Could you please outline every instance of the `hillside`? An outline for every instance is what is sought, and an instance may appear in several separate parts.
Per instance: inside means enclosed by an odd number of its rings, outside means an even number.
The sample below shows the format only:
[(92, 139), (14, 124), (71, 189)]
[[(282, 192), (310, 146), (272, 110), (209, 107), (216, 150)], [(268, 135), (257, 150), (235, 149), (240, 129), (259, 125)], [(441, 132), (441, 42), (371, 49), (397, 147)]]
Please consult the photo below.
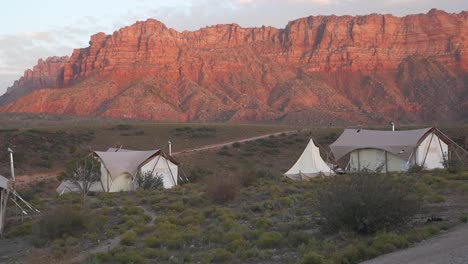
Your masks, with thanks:
[(236, 24), (211, 26), (195, 31), (178, 32), (153, 19), (122, 28), (110, 35), (99, 33), (91, 36), (90, 47), (73, 50), (71, 57), (57, 57), (41, 60), (8, 90), (0, 99), (0, 112), (69, 114), (87, 116), (141, 118), (158, 120), (216, 122), (274, 121), (287, 123), (374, 122), (385, 122), (389, 120), (408, 121), (458, 121), (467, 119), (468, 95), (468, 56), (466, 51), (468, 28), (468, 12), (453, 14), (434, 9), (427, 13), (402, 17), (375, 14), (363, 16), (312, 16), (291, 21), (282, 29), (270, 27), (243, 28)]

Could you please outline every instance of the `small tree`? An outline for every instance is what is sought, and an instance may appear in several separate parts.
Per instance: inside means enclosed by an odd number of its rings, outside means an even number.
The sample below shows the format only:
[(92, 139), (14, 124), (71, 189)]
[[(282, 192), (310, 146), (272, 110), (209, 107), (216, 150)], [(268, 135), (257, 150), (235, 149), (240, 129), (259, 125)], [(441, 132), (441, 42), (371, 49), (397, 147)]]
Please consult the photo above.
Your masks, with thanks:
[(65, 172), (61, 173), (59, 179), (69, 181), (72, 185), (74, 189), (78, 190), (84, 200), (88, 194), (92, 186), (95, 182), (100, 180), (101, 174), (100, 167), (100, 163), (91, 155), (79, 159), (73, 160), (67, 164)]
[(163, 182), (163, 178), (162, 174), (158, 173), (154, 174), (150, 171), (147, 171), (143, 173), (138, 173), (137, 178), (137, 182), (139, 187), (145, 189), (143, 190), (154, 189), (161, 189), (164, 187)]

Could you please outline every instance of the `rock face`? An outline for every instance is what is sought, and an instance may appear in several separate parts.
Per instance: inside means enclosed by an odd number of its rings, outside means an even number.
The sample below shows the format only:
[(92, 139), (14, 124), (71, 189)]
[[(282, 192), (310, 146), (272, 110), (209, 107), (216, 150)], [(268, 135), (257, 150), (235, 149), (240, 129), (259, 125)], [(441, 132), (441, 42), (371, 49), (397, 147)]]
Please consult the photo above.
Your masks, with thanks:
[[(299, 123), (309, 122), (326, 123), (342, 120), (350, 122), (383, 121), (389, 120), (412, 121), (463, 120), (468, 118), (468, 55), (466, 51), (468, 31), (468, 12), (449, 14), (435, 9), (426, 14), (397, 17), (390, 15), (344, 16), (313, 16), (292, 21), (283, 30), (270, 27), (242, 28), (236, 24), (212, 26), (191, 32), (178, 32), (153, 19), (120, 29), (111, 35), (100, 33), (92, 36), (89, 47), (75, 50), (70, 58), (54, 58), (39, 62), (32, 72), (27, 72), (0, 100), (0, 112), (39, 112), (181, 121), (276, 121)], [(28, 90), (13, 98), (15, 91)]]
[(63, 57), (50, 57), (45, 60), (39, 59), (37, 64), (32, 70), (28, 69), (24, 72), (24, 76), (18, 80), (10, 87), (8, 87), (7, 92), (4, 96), (0, 97), (0, 104), (12, 101), (39, 88), (48, 88), (61, 87), (63, 84), (63, 75), (64, 65), (69, 59), (68, 55)]

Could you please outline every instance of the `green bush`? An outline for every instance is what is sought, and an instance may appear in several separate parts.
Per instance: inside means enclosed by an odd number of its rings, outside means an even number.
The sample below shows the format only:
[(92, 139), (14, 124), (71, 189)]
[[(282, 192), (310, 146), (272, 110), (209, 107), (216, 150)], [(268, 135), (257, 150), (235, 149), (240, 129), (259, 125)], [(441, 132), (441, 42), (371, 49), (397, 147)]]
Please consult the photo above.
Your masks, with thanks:
[(341, 229), (347, 229), (362, 233), (370, 233), (390, 227), (406, 224), (419, 210), (422, 203), (421, 199), (414, 191), (415, 188), (413, 182), (400, 175), (398, 177), (386, 174), (366, 172), (336, 176), (327, 178), (323, 187), (319, 190), (318, 199), (318, 210), (322, 216), (326, 219), (325, 226), (331, 231), (335, 231)]
[(144, 189), (145, 190), (153, 190), (162, 189), (164, 188), (163, 181), (163, 175), (158, 173), (154, 174), (150, 171), (147, 171), (142, 173), (138, 173), (137, 178), (137, 182), (139, 187)]
[(376, 251), (378, 255), (380, 255), (395, 251), (395, 250), (407, 247), (409, 244), (408, 240), (403, 236), (395, 233), (381, 233), (376, 236), (371, 245), (372, 248)]
[(283, 236), (278, 232), (266, 232), (262, 233), (257, 241), (257, 245), (261, 248), (277, 248), (282, 246), (283, 242)]
[(323, 264), (324, 262), (324, 257), (321, 255), (313, 251), (309, 252), (302, 258), (301, 263), (302, 264)]
[(124, 233), (121, 238), (120, 244), (128, 246), (134, 245), (135, 244), (137, 240), (137, 236), (134, 232), (130, 231), (128, 231)]

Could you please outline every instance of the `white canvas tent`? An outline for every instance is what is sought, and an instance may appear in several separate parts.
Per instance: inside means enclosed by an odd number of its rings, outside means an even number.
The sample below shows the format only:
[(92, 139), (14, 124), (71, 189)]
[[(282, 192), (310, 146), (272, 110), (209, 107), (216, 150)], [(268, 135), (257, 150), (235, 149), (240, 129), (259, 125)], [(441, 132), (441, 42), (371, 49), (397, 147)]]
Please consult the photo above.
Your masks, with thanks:
[(178, 165), (175, 161), (160, 150), (138, 151), (110, 148), (105, 152), (95, 151), (95, 153), (101, 162), (101, 182), (103, 190), (107, 192), (131, 191), (138, 187), (136, 179), (138, 172), (143, 173), (149, 171), (156, 176), (156, 174), (162, 176), (165, 189), (177, 185), (178, 171)]
[(284, 175), (289, 178), (297, 180), (309, 179), (321, 175), (328, 176), (333, 174), (333, 172), (329, 166), (324, 162), (320, 155), (319, 148), (315, 144), (311, 138), (308, 144), (300, 157), (296, 162)]
[(348, 170), (353, 171), (360, 171), (364, 170), (388, 172), (393, 171), (406, 171), (412, 166), (417, 165), (422, 166), (426, 169), (444, 168), (443, 163), (448, 157), (448, 145), (449, 139), (443, 134), (435, 128), (420, 129), (400, 131), (387, 131), (356, 129), (345, 129), (343, 133), (330, 147), (337, 161), (338, 160), (349, 154)]

